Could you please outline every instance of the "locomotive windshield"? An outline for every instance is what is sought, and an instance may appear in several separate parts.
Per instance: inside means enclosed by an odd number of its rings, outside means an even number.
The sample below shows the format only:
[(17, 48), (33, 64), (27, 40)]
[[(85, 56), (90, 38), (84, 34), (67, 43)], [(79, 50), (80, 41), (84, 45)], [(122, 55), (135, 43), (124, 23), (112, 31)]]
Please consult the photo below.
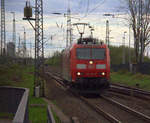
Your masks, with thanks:
[(103, 48), (77, 48), (76, 50), (76, 54), (78, 59), (87, 59), (85, 60), (90, 59), (96, 59), (101, 60), (105, 59), (105, 49)]

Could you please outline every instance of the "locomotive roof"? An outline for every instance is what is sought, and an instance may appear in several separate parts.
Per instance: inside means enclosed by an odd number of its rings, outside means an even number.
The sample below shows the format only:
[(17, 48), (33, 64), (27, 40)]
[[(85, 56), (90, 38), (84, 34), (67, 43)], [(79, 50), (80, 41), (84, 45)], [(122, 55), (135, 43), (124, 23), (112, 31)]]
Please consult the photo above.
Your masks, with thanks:
[(99, 39), (91, 37), (87, 37), (85, 38), (79, 38), (77, 41), (78, 44), (88, 44), (89, 43), (94, 44), (98, 44), (99, 43)]
[(92, 47), (95, 48), (93, 47), (97, 48), (95, 47), (103, 48), (107, 48), (107, 45), (103, 43), (98, 43), (100, 44), (74, 44), (68, 49), (77, 48), (87, 48), (85, 47), (89, 48), (87, 47)]
[(90, 46), (95, 47), (106, 47), (106, 44), (102, 43), (98, 43), (100, 44), (74, 44), (73, 47), (75, 46), (76, 47), (92, 47)]
[(70, 50), (74, 48), (80, 48), (91, 47), (95, 48), (93, 47), (106, 48), (107, 48), (107, 45), (102, 42), (101, 43), (98, 39), (94, 38), (89, 37), (85, 38), (82, 38), (81, 40), (81, 38), (77, 40), (77, 43), (75, 43), (66, 48), (66, 50)]

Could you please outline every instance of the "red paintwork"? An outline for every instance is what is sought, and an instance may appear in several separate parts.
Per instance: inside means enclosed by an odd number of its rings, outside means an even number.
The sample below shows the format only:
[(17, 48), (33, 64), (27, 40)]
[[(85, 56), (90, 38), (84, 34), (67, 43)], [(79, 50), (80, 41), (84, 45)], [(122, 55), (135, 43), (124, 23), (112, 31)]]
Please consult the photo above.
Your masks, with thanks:
[[(107, 79), (108, 81), (110, 78), (110, 60), (109, 51), (108, 47), (104, 44), (100, 45), (102, 44), (95, 44), (91, 45), (83, 44), (75, 44), (71, 46), (64, 51), (63, 62), (64, 62), (63, 65), (63, 69), (65, 69), (64, 73), (65, 72), (69, 72), (67, 73), (68, 77), (70, 77), (72, 82), (76, 82), (76, 79), (79, 77), (103, 77)], [(90, 47), (97, 48), (105, 48), (106, 50), (106, 56), (104, 60), (80, 60), (76, 58), (76, 48), (92, 48)], [(93, 61), (93, 65), (85, 69), (78, 69), (76, 68), (76, 64), (87, 64), (85, 65), (89, 66), (89, 61)], [(106, 64), (106, 69), (96, 69), (96, 64)], [(105, 72), (107, 74), (104, 76), (100, 75), (101, 72)], [(83, 74), (83, 75), (78, 76), (77, 73), (78, 72), (84, 73)]]

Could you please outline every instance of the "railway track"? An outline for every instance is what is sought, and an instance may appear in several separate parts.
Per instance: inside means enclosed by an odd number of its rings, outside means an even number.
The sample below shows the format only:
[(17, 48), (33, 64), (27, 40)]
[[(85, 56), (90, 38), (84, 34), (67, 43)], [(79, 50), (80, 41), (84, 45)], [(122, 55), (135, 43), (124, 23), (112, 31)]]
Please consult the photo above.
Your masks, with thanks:
[(121, 93), (111, 92), (113, 91), (108, 91), (103, 94), (104, 96), (110, 98), (108, 99), (112, 99), (120, 103), (133, 109), (139, 112), (141, 112), (146, 115), (150, 116), (150, 109), (149, 100), (142, 99), (138, 97), (134, 97), (130, 95), (126, 95)]
[[(111, 83), (110, 87), (110, 91), (118, 93), (121, 93), (125, 95), (135, 96), (136, 97), (147, 100), (150, 100), (150, 92), (146, 91), (140, 89), (127, 86), (118, 84)], [(62, 77), (57, 73), (54, 73), (54, 75), (60, 78)]]
[(117, 102), (113, 100), (111, 100), (108, 98), (104, 97), (96, 99), (87, 99), (83, 97), (83, 99), (82, 100), (96, 111), (102, 115), (111, 122), (116, 123), (128, 123), (132, 122), (141, 123), (149, 123), (150, 121), (149, 117), (146, 116), (141, 113), (137, 112), (132, 109)]
[[(114, 100), (109, 98), (109, 97), (103, 95), (101, 98), (95, 99), (89, 99), (75, 93), (70, 90), (64, 83), (62, 78), (55, 73), (56, 74), (46, 73), (48, 74), (54, 79), (56, 80), (58, 85), (63, 89), (66, 91), (66, 90), (70, 92), (78, 98), (79, 98), (86, 104), (108, 120), (113, 123), (129, 122), (133, 122), (146, 123), (150, 122), (150, 117), (132, 109), (127, 106), (124, 105)], [(108, 107), (111, 107), (111, 109), (110, 111)], [(123, 113), (120, 113), (121, 112)], [(124, 117), (125, 116), (127, 117)]]
[(149, 123), (150, 121), (150, 117), (142, 113), (135, 110), (134, 109), (127, 106), (123, 104), (122, 104), (119, 102), (115, 100), (103, 95), (102, 97), (101, 95), (102, 98), (108, 102), (109, 102), (115, 106), (116, 106), (123, 110), (124, 111), (125, 111), (133, 115), (133, 116), (138, 118), (145, 122)]
[(113, 123), (120, 123), (122, 122), (109, 113), (100, 108), (99, 105), (95, 104), (92, 103), (91, 100), (88, 99), (81, 96), (79, 98), (86, 104), (98, 113), (104, 117), (108, 120)]
[(140, 98), (146, 100), (150, 100), (150, 92), (144, 91), (140, 89), (126, 86), (115, 84), (111, 84), (110, 88), (110, 92), (111, 91), (124, 94), (127, 95), (128, 95)]
[(136, 88), (123, 85), (117, 84), (111, 84), (112, 89), (113, 88), (117, 88), (115, 87), (122, 89), (134, 90), (135, 92), (140, 93), (145, 95), (150, 96), (150, 92), (149, 91), (145, 91), (141, 89)]

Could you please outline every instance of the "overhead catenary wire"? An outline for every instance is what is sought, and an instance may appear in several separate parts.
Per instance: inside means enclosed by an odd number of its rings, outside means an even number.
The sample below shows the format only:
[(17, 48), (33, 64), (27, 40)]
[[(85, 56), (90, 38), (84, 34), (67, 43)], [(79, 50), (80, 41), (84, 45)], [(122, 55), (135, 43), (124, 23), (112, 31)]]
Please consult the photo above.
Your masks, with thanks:
[(86, 11), (85, 16), (87, 16), (89, 9), (89, 0), (87, 2), (87, 7)]
[(90, 13), (94, 12), (97, 8), (98, 8), (104, 4), (106, 0), (102, 0), (98, 2), (96, 6), (90, 9), (90, 1), (88, 0), (87, 3), (87, 8), (85, 13), (84, 16), (80, 17), (83, 18), (87, 17)]
[(106, 2), (106, 0), (104, 0), (100, 2), (96, 5), (98, 6), (93, 7), (90, 11), (89, 13), (93, 12), (94, 11)]

